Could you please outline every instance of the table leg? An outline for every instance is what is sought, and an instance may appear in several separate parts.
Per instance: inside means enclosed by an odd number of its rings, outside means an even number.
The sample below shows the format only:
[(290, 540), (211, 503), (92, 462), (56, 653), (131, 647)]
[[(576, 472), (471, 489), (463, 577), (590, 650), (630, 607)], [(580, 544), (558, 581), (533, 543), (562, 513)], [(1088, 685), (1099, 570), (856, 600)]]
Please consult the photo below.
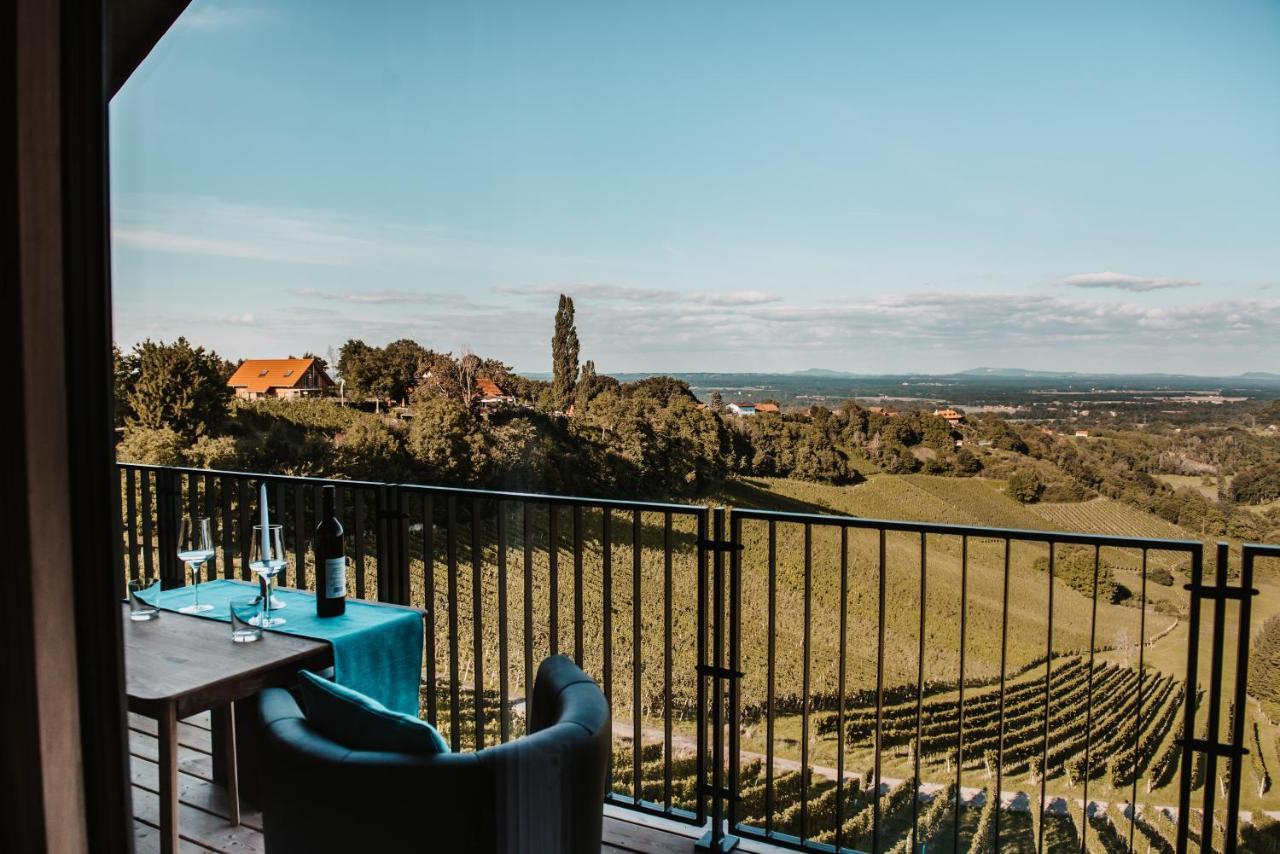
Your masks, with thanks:
[(178, 724), (175, 705), (171, 703), (163, 707), (157, 721), (157, 735), (159, 747), (159, 792), (161, 847), (162, 854), (174, 854), (178, 849), (178, 806), (179, 800), (178, 777)]
[(224, 730), (222, 740), (229, 814), (228, 818), (231, 825), (236, 826), (240, 825), (240, 813), (235, 716), (235, 702), (228, 702), (225, 713), (222, 717)]

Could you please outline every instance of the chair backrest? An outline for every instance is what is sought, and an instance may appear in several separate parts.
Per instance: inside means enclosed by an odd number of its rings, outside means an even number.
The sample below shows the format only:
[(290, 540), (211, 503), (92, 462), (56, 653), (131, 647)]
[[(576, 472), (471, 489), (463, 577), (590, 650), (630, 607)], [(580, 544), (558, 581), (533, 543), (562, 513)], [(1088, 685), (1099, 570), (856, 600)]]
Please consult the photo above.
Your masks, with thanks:
[(558, 655), (542, 662), (535, 683), (527, 736), (478, 752), (423, 757), (349, 750), (312, 730), (291, 694), (276, 688), (263, 692), (260, 701), (267, 757), (262, 784), (265, 842), (269, 852), (344, 850), (423, 850), (599, 852), (612, 725), (607, 703), (595, 682), (568, 659)]

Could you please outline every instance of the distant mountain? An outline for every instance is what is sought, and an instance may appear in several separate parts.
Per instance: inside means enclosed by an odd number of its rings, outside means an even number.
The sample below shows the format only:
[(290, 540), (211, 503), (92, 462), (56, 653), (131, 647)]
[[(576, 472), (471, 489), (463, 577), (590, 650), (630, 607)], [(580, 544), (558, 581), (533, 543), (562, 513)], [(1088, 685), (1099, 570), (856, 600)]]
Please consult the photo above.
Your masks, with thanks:
[(1252, 371), (1239, 374), (1239, 378), (1273, 380), (1280, 380), (1280, 373), (1261, 371)]

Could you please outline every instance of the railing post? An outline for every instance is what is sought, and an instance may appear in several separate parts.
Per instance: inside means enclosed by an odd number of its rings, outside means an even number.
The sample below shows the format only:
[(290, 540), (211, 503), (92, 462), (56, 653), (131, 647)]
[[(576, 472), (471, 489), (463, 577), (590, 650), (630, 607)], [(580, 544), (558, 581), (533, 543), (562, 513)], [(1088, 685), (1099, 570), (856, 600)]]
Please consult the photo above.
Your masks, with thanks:
[(379, 601), (400, 604), (408, 604), (408, 557), (406, 545), (407, 518), (403, 508), (405, 494), (397, 484), (385, 484), (378, 487), (377, 522), (377, 543), (376, 554)]
[[(730, 666), (725, 665), (726, 574), (724, 556), (726, 552), (736, 552), (736, 544), (726, 538), (724, 507), (711, 510), (712, 537), (699, 540), (700, 595), (706, 589), (707, 555), (711, 557), (710, 590), (712, 601), (709, 618), (698, 626), (700, 640), (708, 627), (711, 635), (711, 661), (705, 661), (706, 645), (701, 642), (698, 672), (699, 684), (707, 677), (712, 680), (710, 709), (705, 708), (706, 690), (699, 690), (699, 719), (709, 713), (712, 733), (711, 756), (711, 783), (699, 778), (700, 794), (709, 796), (711, 804), (709, 829), (695, 844), (695, 849), (725, 852), (735, 849), (740, 839), (725, 833), (725, 805), (738, 796), (737, 788), (725, 782), (725, 690), (727, 686), (731, 706), (738, 700), (737, 680), (741, 675), (737, 669), (738, 657), (735, 638), (737, 626), (735, 617), (730, 616)], [(699, 766), (705, 768), (705, 739), (700, 738), (698, 745), (700, 757)], [(730, 708), (729, 724), (737, 725), (737, 711)], [(730, 738), (729, 751), (737, 747), (735, 736)], [(740, 564), (735, 556), (731, 563), (731, 573)], [(699, 616), (705, 619), (706, 612), (700, 600)], [(737, 590), (736, 579), (732, 587)]]
[(1186, 691), (1184, 700), (1182, 754), (1180, 761), (1179, 794), (1175, 848), (1176, 854), (1186, 854), (1188, 840), (1194, 749), (1193, 745), (1198, 688), (1197, 678), (1199, 653), (1201, 596), (1200, 592), (1203, 580), (1203, 549), (1198, 549), (1191, 555), (1188, 619), (1187, 663), (1185, 681)]
[(177, 558), (178, 530), (181, 514), (177, 472), (169, 468), (156, 469), (156, 493), (157, 539), (159, 551), (158, 564), (159, 576), (163, 589), (183, 586), (185, 582), (184, 567)]

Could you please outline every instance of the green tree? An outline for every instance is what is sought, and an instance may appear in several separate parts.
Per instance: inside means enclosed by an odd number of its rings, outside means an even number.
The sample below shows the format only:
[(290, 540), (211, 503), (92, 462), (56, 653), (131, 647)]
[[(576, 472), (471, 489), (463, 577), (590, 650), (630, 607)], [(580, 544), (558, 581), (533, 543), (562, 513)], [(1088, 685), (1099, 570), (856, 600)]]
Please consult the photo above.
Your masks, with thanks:
[(129, 399), (134, 385), (136, 366), (131, 356), (127, 356), (113, 342), (112, 349), (113, 371), (114, 419), (115, 427), (122, 427), (129, 421), (132, 415)]
[(338, 372), (346, 384), (349, 396), (357, 399), (371, 398), (383, 401), (402, 401), (407, 399), (409, 392), (418, 382), (422, 366), (432, 354), (411, 339), (400, 339), (389, 344), (384, 348), (371, 347), (362, 341), (353, 339), (344, 344), (339, 353)]
[(361, 413), (362, 417), (355, 419), (345, 431), (335, 438), (336, 452), (336, 464), (346, 476), (356, 479), (373, 480), (398, 476), (402, 470), (400, 463), (403, 455), (401, 435), (393, 426), (391, 420), (367, 413)]
[(1269, 717), (1273, 718), (1280, 717), (1280, 614), (1267, 619), (1253, 638), (1251, 655), (1249, 661), (1249, 693), (1260, 700)]
[(186, 461), (184, 455), (186, 440), (174, 430), (168, 427), (147, 427), (135, 424), (125, 427), (124, 437), (117, 447), (117, 457), (120, 461), (154, 465), (173, 466), (182, 466)]
[(1028, 504), (1038, 502), (1044, 491), (1044, 485), (1035, 471), (1029, 468), (1021, 468), (1010, 477), (1006, 490), (1008, 495), (1021, 503)]
[(423, 467), (429, 482), (437, 484), (474, 484), (485, 470), (487, 462), (486, 443), (481, 427), (470, 411), (457, 398), (438, 396), (419, 400), (413, 407), (413, 413), (406, 444), (408, 450), (416, 462)]
[(220, 436), (216, 437), (205, 435), (197, 438), (185, 452), (187, 463), (196, 467), (223, 470), (234, 470), (239, 460), (239, 451), (235, 439), (230, 436)]
[(378, 371), (379, 351), (358, 339), (349, 339), (340, 349), (336, 368), (339, 376), (345, 385), (347, 396), (357, 399), (373, 396), (371, 388), (374, 374)]
[(552, 389), (552, 403), (557, 410), (564, 411), (573, 400), (574, 387), (577, 381), (579, 362), (579, 342), (576, 330), (573, 299), (561, 293), (555, 319), (555, 324), (552, 342), (553, 380)]
[(144, 341), (136, 346), (130, 356), (133, 377), (132, 386), (126, 393), (130, 424), (150, 429), (170, 428), (188, 442), (219, 427), (225, 418), (232, 393), (224, 378), (224, 362), (215, 353), (205, 351), (203, 347), (193, 347), (182, 337), (172, 343)]
[(596, 372), (593, 360), (587, 360), (584, 364), (576, 388), (574, 406), (576, 415), (580, 416), (586, 413), (591, 399), (596, 389)]

